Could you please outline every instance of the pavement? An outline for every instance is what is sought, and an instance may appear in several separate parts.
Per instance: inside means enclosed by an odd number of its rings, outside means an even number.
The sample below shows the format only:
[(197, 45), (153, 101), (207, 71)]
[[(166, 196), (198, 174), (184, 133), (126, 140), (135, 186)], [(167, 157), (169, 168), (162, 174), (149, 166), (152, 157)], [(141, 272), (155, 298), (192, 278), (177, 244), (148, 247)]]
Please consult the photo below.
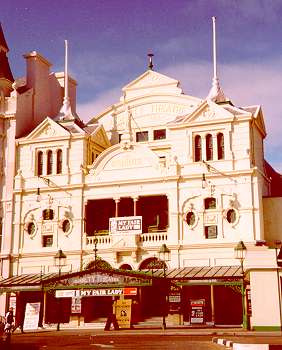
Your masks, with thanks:
[[(195, 328), (185, 326), (175, 327), (170, 327), (163, 329), (160, 327), (140, 327), (136, 326), (131, 329), (124, 329), (104, 331), (101, 327), (97, 328), (83, 327), (79, 328), (61, 325), (61, 331), (72, 331), (76, 330), (80, 332), (94, 332), (93, 336), (104, 334), (125, 336), (129, 334), (132, 335), (149, 334), (171, 336), (183, 335), (192, 336), (210, 336), (213, 342), (222, 346), (222, 349), (245, 350), (270, 350), (268, 349), (282, 350), (282, 332), (278, 331), (272, 332), (252, 331), (244, 330), (240, 328), (219, 328), (215, 327), (211, 328)], [(25, 333), (33, 333), (56, 332), (56, 324), (51, 327), (25, 331)], [(14, 334), (21, 334), (19, 330), (16, 330)]]

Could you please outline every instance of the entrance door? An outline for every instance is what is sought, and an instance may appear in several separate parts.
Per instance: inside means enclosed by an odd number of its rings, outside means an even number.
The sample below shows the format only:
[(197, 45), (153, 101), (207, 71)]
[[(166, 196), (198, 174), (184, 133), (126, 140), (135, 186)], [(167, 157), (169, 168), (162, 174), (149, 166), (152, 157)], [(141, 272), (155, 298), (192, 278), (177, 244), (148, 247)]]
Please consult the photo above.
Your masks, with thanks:
[(239, 286), (214, 286), (214, 291), (215, 325), (242, 325), (242, 301), (241, 290)]

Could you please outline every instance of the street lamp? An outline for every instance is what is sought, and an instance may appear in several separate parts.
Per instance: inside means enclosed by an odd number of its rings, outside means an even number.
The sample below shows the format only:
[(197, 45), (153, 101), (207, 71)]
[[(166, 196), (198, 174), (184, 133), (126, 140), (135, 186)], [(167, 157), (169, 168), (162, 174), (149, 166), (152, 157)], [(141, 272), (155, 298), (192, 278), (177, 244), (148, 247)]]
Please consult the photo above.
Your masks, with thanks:
[(66, 256), (60, 248), (54, 257), (54, 264), (57, 268), (58, 266), (59, 274), (59, 278), (61, 274), (61, 271), (62, 267), (66, 266)]
[[(169, 249), (166, 245), (167, 244), (163, 244), (158, 252), (159, 258), (159, 259), (163, 261), (163, 277), (165, 281), (166, 273), (166, 262), (170, 261), (170, 255), (171, 251)], [(166, 315), (167, 297), (165, 293), (165, 301), (163, 311), (162, 329), (166, 329)], [(166, 289), (165, 292), (166, 294)]]
[(234, 249), (235, 257), (237, 259), (240, 261), (241, 270), (242, 278), (242, 304), (243, 324), (243, 328), (246, 329), (248, 328), (247, 321), (246, 309), (245, 304), (245, 283), (244, 276), (245, 278), (244, 269), (244, 262), (246, 255), (246, 251), (247, 249), (243, 241), (240, 241), (236, 246)]
[(98, 239), (96, 238), (95, 238), (93, 244), (94, 242), (94, 250), (93, 248), (94, 254), (94, 267), (96, 270), (97, 255), (98, 248), (97, 250)]
[[(60, 248), (54, 257), (54, 264), (57, 268), (58, 266), (59, 276), (60, 277), (61, 275), (61, 270), (63, 266), (66, 266), (66, 256)], [(60, 329), (60, 320), (61, 312), (60, 314), (61, 308), (60, 302), (58, 299), (58, 306), (59, 314), (57, 326), (57, 331), (61, 330)]]

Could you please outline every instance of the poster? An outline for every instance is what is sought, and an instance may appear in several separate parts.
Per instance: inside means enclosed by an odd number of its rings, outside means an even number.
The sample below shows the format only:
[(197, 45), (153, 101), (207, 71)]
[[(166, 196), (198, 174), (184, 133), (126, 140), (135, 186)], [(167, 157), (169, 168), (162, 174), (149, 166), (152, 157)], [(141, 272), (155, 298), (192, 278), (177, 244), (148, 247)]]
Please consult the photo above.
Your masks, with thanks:
[(131, 308), (132, 300), (130, 299), (120, 299), (122, 300), (117, 300), (115, 303), (115, 313), (119, 328), (130, 328), (131, 320)]
[(71, 309), (71, 313), (74, 314), (81, 314), (81, 297), (72, 297)]
[(193, 324), (203, 324), (204, 322), (204, 316), (205, 299), (190, 299), (190, 323)]
[(27, 303), (26, 305), (24, 321), (23, 329), (25, 330), (36, 329), (38, 328), (39, 317), (40, 307), (40, 302), (35, 302), (33, 303)]

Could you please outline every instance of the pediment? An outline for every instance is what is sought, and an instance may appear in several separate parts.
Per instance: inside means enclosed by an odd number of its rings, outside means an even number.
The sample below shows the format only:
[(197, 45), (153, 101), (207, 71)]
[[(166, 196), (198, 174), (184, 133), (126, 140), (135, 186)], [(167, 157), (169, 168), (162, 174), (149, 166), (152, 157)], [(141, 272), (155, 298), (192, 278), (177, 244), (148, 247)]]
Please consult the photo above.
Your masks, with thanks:
[(136, 79), (125, 86), (122, 90), (124, 91), (136, 89), (141, 89), (154, 87), (158, 86), (173, 85), (176, 87), (180, 84), (179, 83), (178, 81), (174, 79), (157, 72), (150, 70), (148, 70)]
[(258, 128), (265, 138), (266, 134), (266, 130), (265, 126), (264, 119), (261, 107), (259, 107), (256, 114), (255, 115), (256, 124)]
[(25, 139), (28, 140), (41, 139), (45, 139), (62, 136), (68, 136), (69, 134), (64, 128), (59, 125), (54, 121), (50, 118), (48, 117), (38, 125)]
[(182, 123), (185, 124), (189, 123), (189, 124), (209, 122), (226, 119), (233, 119), (234, 115), (230, 112), (221, 106), (211, 101), (206, 101), (206, 100), (198, 106), (188, 115), (183, 119)]
[(129, 146), (120, 144), (115, 145), (107, 149), (100, 155), (89, 169), (88, 182), (113, 182), (128, 180), (132, 180), (148, 178), (154, 178), (162, 176), (162, 166), (159, 157), (144, 145), (140, 145), (132, 142)]

